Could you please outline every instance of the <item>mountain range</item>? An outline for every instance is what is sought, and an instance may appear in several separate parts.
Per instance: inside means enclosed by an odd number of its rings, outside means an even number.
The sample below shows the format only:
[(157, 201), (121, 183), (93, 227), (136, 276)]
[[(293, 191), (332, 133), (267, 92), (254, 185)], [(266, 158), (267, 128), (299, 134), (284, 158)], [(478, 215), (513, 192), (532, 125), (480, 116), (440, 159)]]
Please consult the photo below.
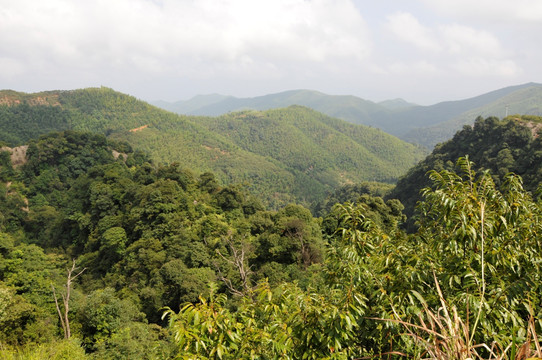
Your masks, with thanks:
[[(113, 139), (127, 142), (137, 149), (147, 152), (155, 162), (176, 163), (197, 173), (213, 172), (222, 183), (240, 183), (257, 193), (274, 209), (294, 200), (308, 205), (319, 201), (339, 186), (367, 181), (394, 183), (428, 153), (427, 149), (449, 138), (466, 124), (472, 124), (477, 117), (512, 114), (539, 114), (542, 101), (542, 85), (530, 83), (498, 90), (465, 100), (443, 102), (430, 106), (420, 106), (398, 99), (377, 103), (351, 96), (332, 96), (310, 90), (297, 90), (247, 99), (216, 95), (195, 97), (189, 101), (176, 103), (176, 111), (184, 111), (191, 114), (181, 115), (166, 111), (130, 96), (107, 88), (94, 88), (66, 91), (52, 91), (28, 94), (7, 90), (0, 92), (0, 143), (9, 146), (21, 145), (34, 138), (52, 131), (75, 130), (102, 133)], [(166, 102), (156, 104), (166, 108)]]
[(295, 90), (249, 98), (240, 98), (215, 94), (211, 95), (200, 95), (186, 101), (170, 102), (159, 101), (152, 104), (176, 113), (193, 115), (216, 116), (230, 112), (249, 109), (262, 110), (285, 107), (292, 105), (300, 105), (308, 107), (328, 115), (354, 123), (375, 127), (409, 142), (417, 143), (431, 150), (436, 144), (451, 138), (464, 125), (473, 123), (475, 118), (479, 116), (485, 117), (490, 116), (504, 117), (509, 114), (536, 115), (542, 114), (542, 84), (533, 83), (507, 87), (463, 100), (447, 101), (428, 106), (416, 105), (401, 99), (389, 100), (378, 103), (352, 96), (329, 95), (311, 90)]
[(326, 194), (341, 185), (366, 181), (394, 182), (427, 153), (423, 148), (405, 142), (381, 130), (336, 119), (305, 107), (299, 106), (263, 111), (236, 112), (218, 117), (179, 115), (157, 108), (135, 98), (107, 88), (92, 88), (70, 91), (53, 91), (31, 94), (4, 91), (0, 92), (0, 143), (11, 147), (24, 144), (29, 140), (51, 131), (74, 130), (101, 133), (112, 139), (129, 143), (136, 149), (147, 152), (154, 161), (169, 164), (176, 163), (197, 173), (212, 172), (224, 183), (244, 184), (250, 190), (259, 194), (270, 207), (277, 208), (293, 201), (309, 204), (322, 200)]

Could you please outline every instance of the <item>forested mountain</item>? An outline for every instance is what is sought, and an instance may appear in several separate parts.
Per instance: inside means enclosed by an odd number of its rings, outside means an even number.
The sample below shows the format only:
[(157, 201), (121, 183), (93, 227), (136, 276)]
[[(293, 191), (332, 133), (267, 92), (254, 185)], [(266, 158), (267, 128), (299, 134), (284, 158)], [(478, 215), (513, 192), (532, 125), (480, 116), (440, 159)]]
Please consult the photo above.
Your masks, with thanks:
[(455, 164), (458, 158), (468, 156), (473, 163), (474, 169), (480, 171), (485, 169), (490, 171), (494, 182), (499, 186), (503, 183), (505, 176), (509, 173), (515, 173), (523, 178), (525, 188), (533, 193), (542, 182), (542, 143), (539, 132), (542, 127), (542, 118), (537, 116), (525, 116), (513, 115), (501, 120), (495, 117), (484, 118), (480, 117), (476, 119), (473, 126), (465, 125), (463, 129), (455, 134), (452, 139), (437, 146), (427, 158), (408, 171), (406, 175), (399, 180), (389, 197), (399, 199), (405, 207), (405, 213), (410, 216), (414, 213), (414, 206), (422, 198), (421, 190), (431, 184), (426, 172), (432, 170), (455, 170)]
[[(432, 188), (424, 193), (417, 232), (407, 235), (398, 226), (403, 219), (400, 203), (367, 195), (375, 184), (358, 185), (335, 194), (337, 200), (361, 192), (355, 203), (336, 204), (317, 219), (303, 206), (291, 204), (277, 211), (265, 211), (259, 201), (237, 185), (222, 186), (211, 173), (199, 173), (174, 165), (157, 165), (126, 143), (112, 141), (101, 134), (70, 131), (49, 134), (28, 142), (26, 163), (12, 167), (11, 150), (0, 152), (0, 357), (7, 359), (224, 359), (276, 359), (447, 358), (451, 348), (461, 358), (524, 360), (542, 355), (539, 344), (542, 313), (542, 257), (542, 202), (523, 189), (520, 177), (509, 175), (505, 179), (475, 170), (473, 164), (463, 157), (456, 162), (456, 171), (430, 172)], [(513, 160), (516, 145), (530, 145), (532, 153), (541, 153), (524, 125), (491, 119), (478, 120), (474, 129), (455, 137), (475, 147), (483, 145), (480, 134), (489, 132), (509, 142)]]
[(353, 96), (334, 96), (308, 90), (297, 90), (251, 98), (239, 98), (213, 95), (196, 97), (190, 100), (173, 104), (161, 102), (155, 104), (178, 113), (205, 115), (218, 115), (242, 109), (255, 109), (262, 110), (287, 106), (295, 104), (309, 107), (325, 114), (357, 124), (363, 124), (378, 128), (409, 142), (420, 144), (431, 150), (437, 143), (447, 140), (465, 124), (470, 124), (478, 116), (486, 117), (491, 116), (503, 117), (507, 114), (541, 115), (542, 84), (528, 83), (521, 85), (508, 87), (463, 100), (442, 102), (428, 106), (410, 104), (401, 99), (392, 100), (376, 103)]
[[(514, 91), (509, 93), (499, 91), (482, 96), (478, 102), (468, 103), (469, 107), (476, 106), (450, 118), (440, 123), (426, 127), (411, 130), (401, 136), (402, 139), (423, 145), (429, 148), (433, 148), (436, 144), (450, 139), (464, 125), (472, 125), (474, 120), (479, 116), (484, 117), (495, 116), (501, 118), (511, 114), (542, 115), (542, 86), (538, 84), (526, 84), (531, 86), (519, 87), (513, 87)], [(439, 118), (436, 114), (440, 113), (441, 109), (436, 109), (434, 118)], [(415, 116), (407, 118), (407, 122), (413, 119)], [(484, 105), (475, 106), (482, 103)]]
[(212, 171), (222, 182), (245, 184), (251, 190), (261, 195), (267, 205), (276, 208), (296, 200), (308, 204), (322, 200), (328, 192), (343, 184), (368, 180), (375, 181), (393, 182), (425, 154), (422, 149), (399, 140), (379, 130), (352, 124), (326, 116), (306, 108), (296, 107), (266, 112), (241, 112), (214, 118), (176, 115), (107, 88), (25, 94), (6, 91), (0, 94), (0, 140), (13, 147), (48, 131), (68, 129), (99, 132), (113, 139), (125, 141), (146, 152), (157, 162), (175, 163), (198, 172)]
[[(343, 184), (356, 183), (367, 180), (391, 183), (403, 173), (404, 166), (397, 165), (414, 163), (419, 159), (420, 149), (394, 138), (379, 130), (368, 131), (363, 127), (332, 118), (303, 107), (292, 107), (285, 109), (270, 110), (263, 112), (250, 111), (225, 115), (221, 117), (200, 119), (199, 124), (213, 132), (222, 134), (244, 150), (274, 161), (280, 164), (294, 176), (293, 183), (289, 185), (298, 198), (305, 202), (323, 198), (330, 191)], [(271, 189), (276, 189), (271, 185), (267, 186)]]

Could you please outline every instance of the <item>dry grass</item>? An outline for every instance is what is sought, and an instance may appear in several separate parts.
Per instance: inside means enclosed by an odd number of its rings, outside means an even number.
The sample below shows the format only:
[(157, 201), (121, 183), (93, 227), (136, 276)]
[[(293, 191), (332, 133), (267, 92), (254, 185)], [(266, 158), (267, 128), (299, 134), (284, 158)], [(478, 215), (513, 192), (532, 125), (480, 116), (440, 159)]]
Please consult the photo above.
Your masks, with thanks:
[[(513, 343), (503, 346), (495, 342), (491, 344), (472, 344), (472, 335), (476, 330), (476, 324), (472, 330), (468, 327), (468, 318), (466, 322), (459, 316), (455, 306), (449, 306), (445, 300), (435, 275), (434, 276), (435, 283), (441, 306), (435, 311), (431, 310), (421, 295), (416, 295), (422, 304), (424, 310), (418, 317), (418, 324), (401, 320), (399, 314), (393, 309), (396, 319), (376, 319), (378, 320), (395, 322), (402, 325), (406, 331), (405, 335), (411, 337), (421, 352), (412, 356), (396, 351), (381, 355), (393, 354), (416, 359), (439, 360), (472, 360), (477, 359), (482, 360), (542, 360), (542, 351), (539, 339), (536, 332), (534, 318), (531, 314), (528, 322), (527, 337), (526, 341), (519, 346)], [(485, 352), (486, 358), (480, 354)]]

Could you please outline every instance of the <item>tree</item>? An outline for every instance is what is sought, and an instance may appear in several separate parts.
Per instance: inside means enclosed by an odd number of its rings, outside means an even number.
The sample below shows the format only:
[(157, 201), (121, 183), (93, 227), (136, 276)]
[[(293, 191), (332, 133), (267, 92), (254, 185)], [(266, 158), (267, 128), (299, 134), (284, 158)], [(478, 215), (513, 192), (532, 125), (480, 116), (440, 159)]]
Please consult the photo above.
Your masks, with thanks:
[(252, 271), (248, 262), (248, 254), (250, 252), (250, 244), (243, 238), (234, 242), (233, 235), (231, 231), (227, 236), (223, 236), (223, 241), (225, 241), (228, 254), (223, 254), (218, 248), (216, 251), (223, 261), (230, 266), (239, 278), (239, 287), (235, 286), (231, 278), (225, 275), (225, 270), (220, 265), (216, 265), (219, 279), (222, 280), (232, 294), (243, 296), (248, 296), (252, 295), (253, 288), (252, 279)]

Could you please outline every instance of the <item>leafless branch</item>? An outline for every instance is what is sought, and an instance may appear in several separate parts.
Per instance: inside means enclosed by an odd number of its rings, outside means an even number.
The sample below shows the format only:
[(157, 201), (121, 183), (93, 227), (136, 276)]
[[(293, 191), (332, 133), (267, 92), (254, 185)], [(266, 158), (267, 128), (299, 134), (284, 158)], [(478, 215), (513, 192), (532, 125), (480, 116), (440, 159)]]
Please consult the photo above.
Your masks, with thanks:
[(227, 256), (223, 254), (220, 250), (216, 250), (217, 254), (225, 261), (233, 266), (239, 274), (241, 281), (241, 290), (237, 289), (233, 284), (232, 281), (224, 276), (222, 271), (218, 265), (215, 265), (219, 274), (219, 279), (224, 282), (224, 283), (233, 294), (243, 296), (250, 292), (252, 289), (249, 283), (250, 274), (252, 273), (245, 260), (246, 248), (245, 244), (242, 244), (238, 249), (233, 243), (232, 236), (230, 233), (228, 236), (223, 238), (226, 242), (228, 248), (231, 255)]
[(64, 333), (64, 337), (68, 340), (71, 336), (71, 332), (68, 315), (69, 311), (69, 303), (71, 292), (72, 282), (86, 270), (86, 268), (84, 268), (74, 276), (71, 275), (76, 271), (76, 262), (77, 261), (73, 260), (71, 269), (67, 269), (67, 273), (66, 290), (65, 294), (62, 294), (63, 310), (64, 310), (62, 314), (54, 286), (52, 286), (53, 294), (56, 307)]

